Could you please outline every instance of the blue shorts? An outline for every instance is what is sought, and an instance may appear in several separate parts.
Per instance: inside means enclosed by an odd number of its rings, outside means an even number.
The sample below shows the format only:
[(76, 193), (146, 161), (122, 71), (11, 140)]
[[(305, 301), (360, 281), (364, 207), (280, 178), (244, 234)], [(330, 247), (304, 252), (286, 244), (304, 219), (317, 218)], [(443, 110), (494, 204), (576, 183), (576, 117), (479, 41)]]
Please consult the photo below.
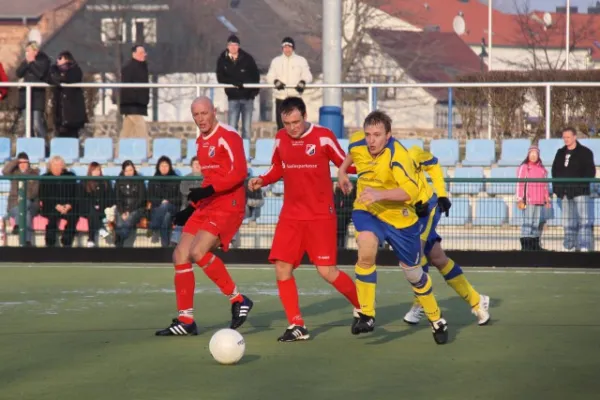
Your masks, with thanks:
[(366, 211), (360, 210), (355, 210), (352, 214), (352, 220), (357, 233), (367, 231), (376, 235), (380, 243), (386, 241), (392, 248), (399, 261), (408, 266), (412, 266), (419, 265), (421, 254), (421, 244), (420, 240), (421, 224), (419, 221), (408, 227), (399, 229), (387, 223), (382, 221), (372, 214)]
[(419, 222), (422, 227), (420, 234), (420, 238), (422, 242), (425, 242), (424, 251), (425, 256), (428, 256), (436, 242), (441, 242), (442, 239), (436, 231), (436, 229), (442, 214), (437, 204), (437, 196), (434, 196), (429, 202), (430, 212), (429, 216), (420, 218)]

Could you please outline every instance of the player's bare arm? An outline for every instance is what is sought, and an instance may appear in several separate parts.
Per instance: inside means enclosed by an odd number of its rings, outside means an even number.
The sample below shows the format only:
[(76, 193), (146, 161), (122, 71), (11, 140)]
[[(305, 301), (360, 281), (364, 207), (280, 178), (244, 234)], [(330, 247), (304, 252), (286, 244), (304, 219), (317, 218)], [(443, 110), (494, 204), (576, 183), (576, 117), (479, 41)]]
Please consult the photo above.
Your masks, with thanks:
[(353, 185), (349, 178), (347, 170), (352, 165), (353, 161), (351, 154), (347, 154), (345, 159), (339, 167), (338, 172), (338, 185), (344, 194), (348, 194), (352, 191)]

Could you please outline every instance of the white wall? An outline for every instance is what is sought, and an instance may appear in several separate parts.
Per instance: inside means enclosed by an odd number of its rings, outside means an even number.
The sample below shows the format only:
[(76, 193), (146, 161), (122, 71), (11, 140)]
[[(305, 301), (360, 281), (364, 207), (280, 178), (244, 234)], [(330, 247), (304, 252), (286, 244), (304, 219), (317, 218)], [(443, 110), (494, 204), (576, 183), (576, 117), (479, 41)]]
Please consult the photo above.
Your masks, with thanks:
[[(523, 71), (532, 70), (534, 63), (534, 54), (533, 50), (522, 47), (493, 47), (492, 56), (492, 70), (500, 70)], [(564, 49), (537, 49), (535, 53), (537, 61), (537, 69), (557, 69), (564, 65), (566, 58), (566, 53)], [(588, 54), (587, 50), (582, 49), (571, 52), (569, 61), (570, 69), (587, 69), (589, 65), (587, 56)], [(470, 48), (478, 57), (482, 49), (480, 45), (470, 45)], [(487, 65), (490, 59), (485, 59)]]

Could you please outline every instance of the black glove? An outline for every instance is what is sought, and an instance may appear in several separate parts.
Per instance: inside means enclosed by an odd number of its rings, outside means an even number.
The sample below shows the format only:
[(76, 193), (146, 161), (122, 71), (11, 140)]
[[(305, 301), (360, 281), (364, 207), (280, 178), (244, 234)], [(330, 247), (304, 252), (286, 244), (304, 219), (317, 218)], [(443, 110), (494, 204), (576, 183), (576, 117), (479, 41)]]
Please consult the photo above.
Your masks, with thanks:
[(192, 202), (195, 203), (205, 198), (209, 197), (215, 193), (215, 191), (212, 185), (210, 185), (210, 186), (198, 188), (190, 189), (187, 199)]
[(429, 214), (429, 208), (428, 203), (423, 203), (422, 201), (418, 201), (415, 205), (415, 211), (418, 217), (420, 218), (427, 217)]
[(295, 89), (301, 94), (303, 93), (305, 89), (306, 83), (304, 80), (300, 80)]
[(278, 90), (282, 90), (286, 87), (284, 83), (277, 79), (277, 80), (274, 81), (275, 88)]
[(184, 209), (176, 213), (173, 218), (173, 223), (177, 226), (184, 226), (187, 221), (195, 211), (195, 207), (189, 206)]
[(447, 218), (449, 215), (449, 209), (451, 208), (451, 204), (450, 200), (446, 197), (439, 197), (438, 200), (438, 206), (441, 212), (445, 214)]

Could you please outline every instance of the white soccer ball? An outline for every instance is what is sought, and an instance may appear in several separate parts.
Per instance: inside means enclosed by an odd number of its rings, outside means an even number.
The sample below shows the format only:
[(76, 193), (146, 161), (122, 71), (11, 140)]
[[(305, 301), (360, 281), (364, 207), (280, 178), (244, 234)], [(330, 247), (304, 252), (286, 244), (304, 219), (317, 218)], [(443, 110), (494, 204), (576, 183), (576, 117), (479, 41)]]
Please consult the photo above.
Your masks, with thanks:
[(238, 331), (231, 329), (221, 329), (213, 335), (209, 343), (209, 350), (214, 359), (221, 364), (229, 365), (231, 364), (235, 364), (241, 360), (245, 352), (245, 341), (242, 335)]

